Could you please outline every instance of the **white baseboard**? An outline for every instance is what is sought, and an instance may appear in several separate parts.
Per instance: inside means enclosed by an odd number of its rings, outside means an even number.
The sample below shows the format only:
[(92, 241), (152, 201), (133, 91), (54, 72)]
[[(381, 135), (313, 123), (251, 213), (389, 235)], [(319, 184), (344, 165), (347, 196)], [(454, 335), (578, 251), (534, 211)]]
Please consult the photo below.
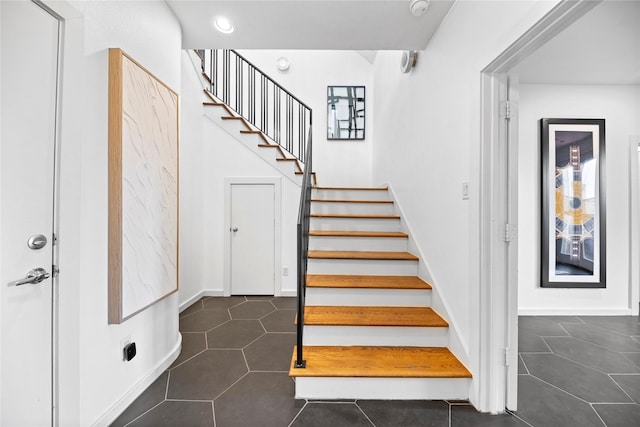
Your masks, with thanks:
[(179, 307), (179, 312), (182, 312), (199, 300), (203, 297), (220, 297), (224, 296), (223, 290), (203, 290), (180, 304)]
[(162, 360), (146, 375), (142, 378), (130, 389), (123, 394), (123, 395), (114, 405), (107, 409), (105, 413), (95, 421), (92, 425), (97, 427), (108, 426), (124, 412), (128, 406), (132, 403), (177, 359), (181, 351), (182, 335), (178, 333), (176, 343), (167, 356)]
[(179, 304), (179, 311), (180, 313), (187, 309), (189, 307), (202, 298), (204, 292), (200, 292), (183, 302)]
[(632, 309), (589, 309), (569, 308), (565, 309), (557, 308), (518, 308), (518, 315), (523, 316), (627, 316), (632, 315)]
[(296, 297), (297, 295), (297, 291), (295, 290), (282, 290), (281, 293), (281, 297)]
[(221, 297), (225, 296), (223, 290), (205, 290), (202, 292), (202, 296), (215, 297)]

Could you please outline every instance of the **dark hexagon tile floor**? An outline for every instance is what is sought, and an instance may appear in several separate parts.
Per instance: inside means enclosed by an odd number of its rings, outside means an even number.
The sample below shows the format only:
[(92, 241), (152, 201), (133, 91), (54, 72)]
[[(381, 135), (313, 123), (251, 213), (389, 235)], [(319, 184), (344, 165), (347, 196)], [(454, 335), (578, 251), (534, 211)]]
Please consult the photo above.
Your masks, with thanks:
[(245, 375), (248, 371), (242, 352), (238, 350), (207, 350), (170, 371), (169, 383), (167, 391), (167, 398), (171, 399), (192, 400), (213, 400)]
[(294, 395), (295, 382), (287, 376), (295, 339), (296, 299), (265, 296), (236, 296), (224, 298), (210, 297), (201, 299), (180, 314), (180, 330), (182, 334), (182, 352), (175, 362), (113, 422), (111, 426), (268, 427), (428, 427), (585, 427), (589, 426), (624, 427), (640, 425), (640, 322), (639, 317), (525, 316), (519, 317), (519, 395), (518, 412), (495, 415), (478, 413), (468, 402), (343, 400), (331, 402), (295, 400)]
[(235, 306), (229, 309), (230, 314), (233, 319), (259, 319), (276, 310), (276, 308), (270, 301), (260, 300), (249, 300), (241, 304)]
[(229, 349), (242, 349), (265, 334), (265, 330), (259, 320), (232, 320), (206, 333), (208, 348)]

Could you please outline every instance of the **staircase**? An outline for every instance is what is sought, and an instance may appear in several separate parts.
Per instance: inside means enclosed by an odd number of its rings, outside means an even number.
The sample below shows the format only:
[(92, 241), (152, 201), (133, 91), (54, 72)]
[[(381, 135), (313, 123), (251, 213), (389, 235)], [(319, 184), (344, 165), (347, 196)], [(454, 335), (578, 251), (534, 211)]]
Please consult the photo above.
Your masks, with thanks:
[(407, 250), (409, 235), (401, 230), (401, 221), (387, 188), (352, 188), (314, 187), (312, 191), (303, 344), (306, 368), (295, 368), (296, 353), (294, 349), (290, 373), (296, 383), (296, 398), (315, 399), (468, 399), (471, 374), (448, 349), (449, 334), (447, 321), (431, 308), (431, 286), (417, 276), (419, 258)]
[[(304, 166), (299, 159), (287, 152), (281, 145), (273, 143), (265, 134), (250, 123), (244, 118), (240, 116), (205, 88), (203, 91), (204, 95), (203, 107), (205, 108), (205, 115), (214, 123), (220, 126), (235, 138), (249, 148), (279, 171), (283, 176), (288, 177), (297, 185), (301, 185)], [(316, 174), (312, 172), (312, 179), (316, 184)]]

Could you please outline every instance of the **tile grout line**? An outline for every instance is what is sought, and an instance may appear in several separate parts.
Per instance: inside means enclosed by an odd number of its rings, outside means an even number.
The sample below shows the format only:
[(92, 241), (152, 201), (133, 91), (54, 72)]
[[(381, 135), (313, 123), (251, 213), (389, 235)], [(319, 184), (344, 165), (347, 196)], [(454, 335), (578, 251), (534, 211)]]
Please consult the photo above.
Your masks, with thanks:
[(309, 404), (308, 400), (305, 399), (305, 404), (300, 409), (297, 414), (296, 414), (288, 425), (288, 427), (291, 427), (296, 420), (307, 406)]
[(545, 380), (534, 375), (530, 374), (530, 376), (557, 390), (567, 394), (568, 395), (580, 401), (589, 405), (591, 405), (591, 402), (586, 401), (586, 400), (575, 395), (574, 394), (546, 381)]
[(506, 408), (505, 413), (510, 415), (516, 418), (526, 424), (530, 427), (537, 427), (535, 426), (526, 420), (521, 417), (516, 413), (507, 409)]
[(376, 427), (376, 425), (375, 424), (365, 412), (358, 404), (358, 400), (356, 399), (353, 403), (354, 405), (360, 412), (370, 423), (372, 427)]
[(612, 376), (613, 375), (620, 375), (618, 374), (608, 374), (608, 376), (613, 383), (629, 398), (631, 402), (636, 403), (635, 401), (626, 391)]
[[(616, 375), (625, 374), (621, 372), (612, 372), (612, 373), (601, 371), (600, 369), (594, 368), (584, 364), (581, 362), (571, 359), (569, 357), (562, 354), (553, 352), (552, 354), (553, 354), (568, 361), (575, 363), (585, 368), (590, 369), (603, 374), (606, 375)], [(633, 362), (629, 361), (631, 365), (635, 365)], [(616, 353), (621, 354), (621, 353), (610, 350), (611, 351)], [(635, 373), (636, 374), (640, 375), (640, 371)]]

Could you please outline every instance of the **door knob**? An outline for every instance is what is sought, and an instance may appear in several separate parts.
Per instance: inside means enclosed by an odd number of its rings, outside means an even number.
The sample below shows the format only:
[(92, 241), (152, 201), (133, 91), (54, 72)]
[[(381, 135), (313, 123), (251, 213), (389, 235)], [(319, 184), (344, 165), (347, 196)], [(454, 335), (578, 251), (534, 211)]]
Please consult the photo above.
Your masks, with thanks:
[(236, 232), (238, 231), (238, 227), (235, 227), (231, 228), (231, 231)]
[(24, 278), (15, 281), (9, 282), (8, 286), (19, 286), (27, 284), (37, 284), (50, 277), (50, 273), (48, 273), (45, 269), (41, 268), (37, 268), (30, 270)]

